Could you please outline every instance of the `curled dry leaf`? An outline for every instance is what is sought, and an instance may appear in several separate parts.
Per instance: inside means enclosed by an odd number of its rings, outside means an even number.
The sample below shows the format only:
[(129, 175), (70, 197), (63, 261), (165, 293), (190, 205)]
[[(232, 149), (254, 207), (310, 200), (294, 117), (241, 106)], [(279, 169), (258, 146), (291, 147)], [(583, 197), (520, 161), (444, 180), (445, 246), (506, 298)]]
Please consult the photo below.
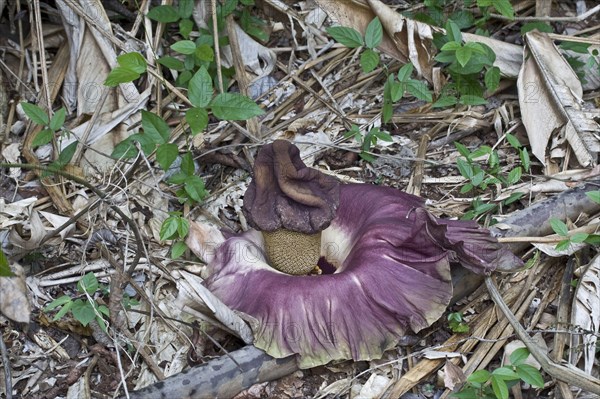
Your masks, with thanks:
[(466, 381), (466, 376), (462, 369), (451, 361), (447, 360), (444, 366), (444, 384), (447, 389), (453, 390), (456, 386), (461, 385)]
[(585, 269), (576, 290), (571, 319), (571, 324), (589, 332), (582, 335), (573, 335), (571, 358), (571, 363), (576, 363), (580, 357), (582, 352), (584, 357), (584, 371), (591, 376), (595, 357), (597, 335), (600, 330), (600, 255), (597, 255)]
[(0, 229), (4, 229), (12, 225), (19, 224), (26, 220), (31, 211), (33, 204), (37, 201), (37, 197), (32, 197), (6, 204), (4, 198), (0, 198)]
[(526, 37), (525, 61), (520, 72), (518, 82), (519, 100), (523, 122), (526, 128), (533, 153), (542, 163), (546, 165), (547, 147), (548, 143), (553, 136), (561, 135), (568, 141), (579, 163), (585, 167), (595, 165), (600, 147), (600, 142), (596, 135), (600, 128), (597, 122), (585, 115), (581, 107), (582, 89), (581, 83), (567, 62), (562, 56), (547, 34), (538, 32), (527, 32)]
[[(252, 81), (254, 81), (261, 77), (268, 75), (273, 71), (275, 66), (277, 57), (273, 51), (259, 43), (250, 36), (235, 22), (235, 29), (240, 46), (242, 59), (247, 68), (257, 75)], [(207, 21), (211, 21), (210, 5), (210, 1), (197, 1), (193, 13), (193, 17), (197, 26), (203, 29), (208, 29)], [(227, 46), (223, 51), (222, 56), (223, 65), (229, 67), (233, 65), (233, 57), (231, 51), (231, 47)]]
[(254, 339), (250, 329), (244, 320), (235, 312), (220, 300), (208, 289), (202, 283), (202, 279), (195, 275), (182, 270), (180, 272), (186, 284), (178, 284), (178, 289), (185, 290), (187, 295), (196, 303), (204, 303), (221, 323), (243, 340), (246, 344), (251, 344)]
[(15, 275), (11, 277), (0, 277), (0, 312), (13, 321), (24, 323), (29, 323), (31, 310), (28, 295), (27, 287), (25, 281), (25, 274), (23, 268), (17, 263), (11, 265), (11, 270)]

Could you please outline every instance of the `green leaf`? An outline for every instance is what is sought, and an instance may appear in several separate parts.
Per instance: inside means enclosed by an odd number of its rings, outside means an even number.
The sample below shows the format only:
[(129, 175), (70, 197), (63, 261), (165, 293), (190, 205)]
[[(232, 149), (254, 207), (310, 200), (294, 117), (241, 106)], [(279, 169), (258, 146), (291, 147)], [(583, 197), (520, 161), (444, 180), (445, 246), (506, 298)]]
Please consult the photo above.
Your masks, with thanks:
[(456, 50), (455, 54), (456, 58), (460, 65), (464, 67), (469, 61), (470, 60), (473, 53), (473, 50), (469, 47), (463, 46)]
[(509, 133), (506, 133), (505, 137), (508, 142), (513, 148), (518, 149), (522, 147), (522, 146), (518, 139), (513, 135)]
[(216, 117), (222, 120), (246, 120), (256, 116), (264, 114), (264, 112), (254, 101), (247, 97), (236, 93), (220, 93), (211, 101), (210, 106), (213, 113)]
[(158, 63), (166, 67), (167, 68), (178, 71), (182, 71), (186, 68), (184, 68), (184, 63), (176, 58), (171, 56), (165, 56), (158, 59)]
[(139, 74), (146, 72), (147, 66), (146, 60), (144, 58), (140, 53), (136, 52), (129, 53), (123, 54), (117, 57), (117, 61), (119, 64), (121, 66), (135, 72)]
[(88, 272), (80, 279), (77, 285), (77, 288), (80, 293), (84, 293), (86, 292), (91, 295), (95, 293), (99, 289), (99, 285), (98, 281), (96, 277), (93, 272)]
[(508, 205), (517, 201), (522, 198), (525, 194), (526, 193), (518, 192), (514, 192), (516, 193), (512, 193), (507, 199), (506, 198), (503, 202), (504, 205)]
[(442, 51), (453, 52), (453, 53), (463, 48), (462, 44), (459, 42), (453, 41), (451, 41), (444, 44), (440, 50)]
[(491, 147), (490, 147), (486, 145), (482, 145), (471, 153), (469, 159), (473, 160), (483, 156), (490, 155), (492, 151)]
[(460, 97), (460, 103), (464, 104), (465, 105), (483, 105), (487, 104), (487, 101), (483, 98), (479, 96), (473, 95), (464, 95)]
[(203, 131), (204, 131), (208, 124), (209, 117), (207, 111), (203, 108), (197, 108), (195, 107), (188, 110), (185, 115), (186, 120), (190, 127), (193, 136), (194, 136)]
[(147, 135), (154, 144), (161, 144), (166, 143), (169, 139), (170, 133), (170, 129), (167, 123), (158, 115), (142, 109), (142, 126), (144, 135)]
[(70, 308), (74, 318), (80, 322), (83, 326), (87, 326), (96, 316), (94, 309), (91, 303), (79, 299), (74, 301), (73, 302), (73, 306)]
[(509, 172), (508, 177), (508, 184), (511, 185), (516, 183), (521, 179), (522, 173), (522, 168), (519, 166)]
[(372, 71), (376, 68), (380, 61), (380, 57), (378, 53), (371, 49), (367, 49), (363, 51), (360, 57), (360, 62), (361, 68), (364, 73), (368, 73)]
[(520, 378), (519, 377), (514, 370), (510, 367), (504, 366), (505, 367), (500, 367), (492, 371), (492, 375), (502, 379), (505, 380), (511, 381), (512, 380), (517, 380)]
[(382, 119), (384, 123), (388, 123), (391, 119), (393, 115), (393, 107), (391, 103), (389, 102), (384, 102), (382, 109)]
[(493, 391), (497, 398), (498, 399), (508, 399), (508, 388), (504, 380), (495, 376), (492, 375), (491, 380), (492, 387)]
[(549, 222), (554, 232), (559, 235), (565, 237), (567, 237), (569, 231), (567, 226), (562, 220), (555, 218), (550, 218)]
[(576, 233), (570, 236), (570, 241), (573, 243), (580, 243), (584, 242), (589, 238), (589, 234), (581, 232), (577, 233)]
[(173, 245), (173, 246), (171, 250), (171, 258), (173, 259), (177, 259), (183, 255), (187, 249), (188, 248), (185, 242), (179, 241)]
[(564, 41), (560, 44), (560, 48), (563, 50), (569, 50), (577, 53), (584, 54), (588, 54), (589, 49), (590, 45), (589, 43), (584, 43), (576, 42)]
[(570, 247), (571, 243), (572, 242), (568, 239), (560, 241), (555, 247), (555, 250), (558, 251), (562, 251), (566, 250)]
[(21, 105), (25, 113), (29, 118), (33, 122), (39, 125), (47, 126), (49, 123), (49, 119), (47, 113), (43, 109), (36, 105), (29, 103), (25, 102), (21, 102)]
[(206, 196), (208, 194), (205, 188), (203, 180), (199, 177), (194, 175), (195, 176), (190, 176), (185, 180), (184, 187), (185, 191), (190, 197), (192, 199), (197, 202), (201, 202)]
[(508, 18), (512, 20), (514, 20), (515, 16), (514, 10), (509, 0), (492, 0), (492, 3), (494, 7), (499, 13)]
[(432, 104), (433, 109), (434, 108), (442, 108), (456, 105), (458, 103), (458, 99), (457, 98), (452, 96), (442, 95), (436, 102)]
[(486, 370), (479, 370), (474, 372), (469, 376), (467, 377), (467, 381), (470, 382), (474, 382), (482, 384), (488, 381), (491, 376), (491, 374)]
[(467, 147), (460, 143), (455, 141), (454, 144), (458, 151), (463, 157), (468, 158), (469, 158), (471, 154), (468, 148)]
[(99, 305), (97, 308), (98, 311), (102, 314), (107, 315), (105, 316), (110, 316), (110, 312), (108, 308), (104, 305)]
[(64, 305), (69, 302), (71, 302), (71, 298), (66, 295), (64, 295), (58, 298), (57, 298), (44, 307), (44, 312), (48, 312), (60, 306)]
[(442, 51), (433, 58), (437, 61), (443, 63), (450, 63), (456, 60), (455, 52), (453, 51)]
[[(181, 172), (183, 172), (186, 176), (190, 176), (194, 174), (195, 172), (195, 166), (193, 157), (191, 153), (190, 152), (186, 152), (186, 153), (182, 155), (182, 161), (180, 167)], [(180, 184), (184, 182), (182, 180), (182, 182)]]
[(375, 128), (373, 129), (378, 129), (372, 133), (374, 134), (374, 135), (377, 139), (388, 142), (392, 142), (394, 140), (393, 139), (389, 133), (385, 131), (380, 131), (379, 129)]
[(404, 65), (403, 65), (398, 72), (398, 81), (403, 82), (408, 82), (411, 76), (414, 69), (414, 67), (412, 63), (408, 63)]
[(511, 353), (510, 358), (510, 364), (514, 366), (517, 366), (524, 363), (524, 361), (528, 358), (530, 353), (528, 349), (526, 347), (522, 347), (515, 350)]
[(551, 33), (553, 32), (553, 28), (548, 23), (536, 21), (534, 22), (530, 22), (526, 23), (521, 27), (520, 31), (521, 35), (526, 35), (524, 34), (528, 32), (536, 29), (540, 31), (541, 32)]
[(350, 48), (356, 48), (364, 45), (362, 36), (359, 32), (352, 28), (340, 26), (334, 26), (327, 28), (327, 32), (334, 40), (343, 45)]
[(54, 132), (50, 129), (46, 128), (37, 133), (37, 134), (31, 143), (31, 147), (33, 148), (50, 143), (52, 140), (54, 136)]
[(190, 225), (188, 220), (184, 218), (179, 218), (179, 222), (177, 231), (178, 233), (179, 238), (184, 239), (187, 235), (188, 234)]
[(196, 46), (194, 42), (190, 40), (182, 40), (174, 43), (170, 46), (171, 49), (179, 53), (189, 55), (189, 54), (193, 54), (196, 50)]
[(65, 121), (66, 115), (66, 111), (64, 107), (61, 107), (60, 109), (56, 111), (50, 121), (49, 126), (53, 131), (57, 131), (61, 129), (63, 126)]
[(122, 141), (116, 146), (110, 156), (115, 159), (129, 159), (135, 157), (138, 153), (138, 148), (134, 145), (133, 141), (131, 137)]
[(410, 79), (407, 84), (407, 89), (410, 94), (419, 99), (428, 102), (432, 102), (432, 95), (426, 83), (418, 80)]
[(460, 10), (455, 12), (450, 15), (449, 19), (456, 23), (460, 30), (464, 30), (469, 28), (474, 25), (475, 20), (472, 13), (467, 10)]
[(170, 167), (177, 157), (179, 153), (178, 146), (173, 143), (165, 143), (159, 145), (156, 151), (156, 158), (162, 169), (166, 171)]
[(62, 306), (62, 307), (53, 318), (52, 320), (55, 321), (59, 320), (69, 312), (73, 306), (74, 302), (69, 298), (69, 301)]
[(478, 171), (480, 172), (475, 173), (472, 178), (471, 181), (473, 185), (477, 187), (478, 186), (483, 182), (485, 176), (483, 171)]
[(461, 391), (454, 393), (450, 394), (450, 397), (460, 399), (482, 399), (478, 391), (473, 387), (466, 387), (461, 390)]
[(392, 102), (396, 102), (401, 99), (406, 89), (406, 84), (404, 83), (393, 82), (391, 83), (385, 83), (389, 85), (390, 85), (390, 99)]
[(449, 41), (461, 43), (462, 41), (462, 36), (460, 30), (460, 29), (456, 23), (450, 20), (448, 20), (445, 26), (446, 32), (447, 38), (448, 36)]
[(163, 241), (169, 240), (175, 238), (177, 231), (179, 223), (178, 222), (179, 217), (168, 217), (162, 224), (159, 234), (159, 238)]
[(74, 142), (65, 147), (60, 153), (58, 157), (57, 162), (60, 166), (61, 167), (63, 167), (69, 163), (72, 159), (76, 150), (78, 143), (79, 142), (75, 141)]
[(532, 366), (527, 364), (521, 364), (516, 367), (516, 371), (520, 378), (522, 380), (534, 387), (543, 388), (544, 386), (544, 381), (541, 374), (539, 370)]
[(519, 150), (519, 152), (520, 158), (523, 165), (523, 167), (525, 171), (529, 171), (530, 169), (530, 158), (528, 152), (526, 148), (523, 148)]
[(194, 54), (197, 59), (201, 61), (212, 62), (214, 59), (214, 50), (208, 45), (206, 44), (202, 44), (197, 47), (195, 52)]
[(495, 91), (499, 86), (500, 80), (500, 70), (498, 67), (494, 66), (494, 67), (488, 69), (485, 74), (484, 77), (484, 82), (487, 89), (491, 92)]
[(480, 204), (474, 209), (477, 215), (483, 214), (489, 211), (495, 210), (494, 209), (498, 206), (495, 204)]
[(10, 268), (9, 262), (1, 248), (0, 249), (0, 276), (4, 277), (8, 277), (13, 276), (13, 274)]
[(194, 0), (179, 0), (178, 5), (178, 9), (177, 9), (179, 17), (183, 19), (184, 18), (190, 18), (192, 15), (194, 7)]
[(188, 18), (184, 19), (179, 20), (179, 31), (183, 38), (188, 39), (193, 29), (194, 25), (193, 21)]
[(109, 73), (104, 83), (105, 86), (112, 87), (118, 86), (119, 84), (131, 82), (139, 78), (140, 74), (128, 68), (120, 66), (117, 66)]
[(474, 187), (472, 183), (468, 183), (462, 187), (461, 188), (460, 193), (463, 194), (470, 192)]
[(600, 245), (600, 235), (596, 234), (590, 234), (586, 240), (585, 242), (588, 244), (595, 245)]
[(465, 160), (461, 158), (457, 158), (456, 163), (457, 161), (457, 166), (461, 175), (466, 178), (470, 179), (472, 178), (474, 174), (472, 165), (470, 164)]
[(367, 48), (372, 49), (378, 46), (381, 42), (383, 36), (383, 32), (382, 25), (378, 17), (375, 17), (368, 25), (365, 34), (365, 44)]
[(147, 14), (149, 18), (158, 22), (165, 23), (170, 23), (178, 21), (181, 18), (178, 12), (173, 6), (169, 5), (160, 5), (149, 10)]
[(213, 96), (213, 86), (212, 79), (206, 68), (202, 65), (193, 76), (188, 85), (188, 93), (190, 102), (196, 107), (203, 108), (209, 104)]
[(586, 192), (587, 197), (591, 200), (597, 203), (600, 203), (600, 190), (596, 190), (594, 191), (590, 191)]

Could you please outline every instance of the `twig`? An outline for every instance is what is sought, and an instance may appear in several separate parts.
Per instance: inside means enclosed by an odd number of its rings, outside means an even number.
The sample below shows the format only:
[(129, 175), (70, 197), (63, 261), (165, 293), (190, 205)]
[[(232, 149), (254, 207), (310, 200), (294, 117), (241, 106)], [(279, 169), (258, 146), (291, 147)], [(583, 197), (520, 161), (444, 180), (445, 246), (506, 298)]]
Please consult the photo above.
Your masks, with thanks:
[(219, 93), (223, 93), (224, 91), (223, 81), (221, 67), (222, 63), (221, 60), (219, 38), (218, 26), (217, 13), (217, 0), (211, 0), (211, 12), (213, 27), (213, 35), (216, 64), (217, 75), (219, 87)]
[(525, 344), (529, 351), (542, 367), (543, 370), (556, 380), (563, 381), (571, 386), (575, 386), (593, 393), (600, 395), (600, 380), (589, 376), (579, 369), (569, 364), (565, 365), (560, 365), (551, 360), (530, 336), (517, 320), (502, 298), (495, 283), (493, 277), (485, 277), (485, 283), (491, 298), (510, 323), (519, 339)]
[(0, 335), (0, 350), (2, 358), (2, 362), (4, 370), (4, 372), (6, 399), (12, 399), (12, 386), (11, 365), (10, 360), (8, 356), (7, 349), (1, 333)]

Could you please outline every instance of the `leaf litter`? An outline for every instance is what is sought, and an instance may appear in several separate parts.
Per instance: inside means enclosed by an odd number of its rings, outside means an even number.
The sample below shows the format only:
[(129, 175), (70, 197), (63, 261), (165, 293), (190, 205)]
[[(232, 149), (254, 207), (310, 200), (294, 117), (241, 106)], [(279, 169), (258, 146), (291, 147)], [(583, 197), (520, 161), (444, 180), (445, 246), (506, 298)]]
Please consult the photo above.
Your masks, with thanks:
[[(173, 43), (156, 39), (162, 28), (141, 33), (142, 20), (118, 21), (119, 12), (101, 2), (57, 2), (67, 31), (48, 14), (39, 19), (32, 9), (33, 20), (45, 27), (39, 51), (30, 39), (23, 48), (36, 65), (26, 64), (19, 95), (26, 100), (69, 110), (66, 125), (71, 133), (57, 143), (63, 149), (76, 137), (87, 145), (75, 158), (70, 171), (109, 193), (111, 200), (141, 227), (146, 248), (127, 288), (141, 302), (125, 314), (127, 325), (116, 317), (107, 334), (97, 324), (84, 331), (72, 317), (54, 321), (40, 310), (52, 299), (76, 293), (75, 283), (90, 269), (107, 288), (126, 275), (117, 265), (141, 250), (130, 229), (107, 204), (94, 205), (97, 195), (74, 182), (57, 180), (36, 188), (15, 184), (35, 178), (27, 169), (12, 169), (1, 184), (0, 219), (2, 247), (16, 271), (20, 263), (26, 271), (1, 280), (12, 288), (1, 288), (4, 316), (15, 321), (37, 320), (50, 335), (48, 347), (21, 331), (4, 339), (15, 354), (28, 346), (36, 356), (13, 363), (14, 391), (33, 395), (67, 394), (61, 379), (40, 383), (57, 366), (70, 368), (79, 355), (57, 350), (60, 356), (44, 357), (42, 352), (68, 345), (64, 339), (74, 336), (109, 344), (104, 347), (121, 354), (125, 349), (117, 330), (150, 349), (135, 346), (134, 365), (118, 363), (105, 352), (86, 348), (104, 367), (90, 370), (108, 385), (92, 385), (92, 391), (111, 394), (119, 388), (118, 371), (133, 371), (125, 378), (131, 390), (186, 369), (194, 332), (207, 332), (216, 343), (204, 346), (204, 362), (249, 342), (247, 323), (201, 291), (202, 265), (185, 256), (179, 260), (169, 259), (169, 242), (160, 242), (158, 230), (167, 210), (182, 209), (190, 219), (200, 219), (236, 232), (247, 228), (241, 209), (241, 198), (251, 177), (241, 164), (251, 165), (257, 145), (282, 137), (299, 143), (304, 161), (344, 180), (382, 184), (418, 193), (427, 199), (431, 212), (444, 217), (463, 217), (478, 199), (496, 207), (478, 216), (480, 223), (490, 225), (514, 211), (552, 197), (596, 176), (599, 130), (597, 65), (593, 69), (593, 53), (581, 57), (586, 66), (574, 72), (568, 61), (572, 53), (556, 46), (570, 39), (598, 48), (598, 13), (578, 12), (571, 4), (558, 4), (546, 15), (530, 2), (517, 2), (518, 25), (492, 13), (494, 28), (490, 37), (463, 31), (464, 42), (485, 42), (497, 55), (494, 65), (501, 71), (501, 89), (487, 95), (488, 104), (439, 109), (408, 95), (396, 104), (390, 123), (381, 124), (384, 77), (411, 60), (418, 78), (428, 81), (437, 96), (447, 78), (435, 62), (434, 34), (445, 30), (409, 17), (425, 9), (415, 2), (359, 0), (300, 2), (267, 0), (253, 11), (268, 22), (273, 34), (268, 42), (257, 41), (235, 24), (242, 54), (229, 47), (223, 54), (222, 66), (233, 66), (238, 55), (246, 66), (250, 84), (269, 78), (253, 95), (267, 112), (258, 125), (245, 124), (245, 132), (233, 124), (210, 120), (207, 130), (192, 140), (197, 169), (210, 193), (202, 205), (191, 208), (177, 204), (174, 193), (167, 188), (153, 157), (136, 161), (147, 166), (128, 172), (132, 165), (107, 158), (118, 143), (139, 129), (141, 109), (160, 111), (173, 129), (171, 137), (180, 149), (187, 147), (181, 125), (186, 96), (175, 88), (157, 96), (159, 76), (150, 72), (147, 79), (108, 90), (102, 84), (121, 51), (140, 51), (149, 62)], [(476, 370), (500, 367), (502, 349), (516, 340), (510, 327), (481, 288), (453, 305), (450, 311), (462, 311), (471, 331), (454, 335), (442, 319), (407, 345), (398, 347), (379, 361), (327, 365), (256, 386), (239, 397), (410, 397), (446, 396)], [(599, 370), (593, 358), (599, 324), (597, 259), (594, 247), (551, 251), (560, 238), (547, 229), (527, 238), (548, 255), (535, 255), (531, 246), (523, 254), (526, 259), (537, 259), (528, 270), (498, 278), (504, 299), (526, 328), (543, 333), (546, 346), (553, 345), (559, 328), (569, 332), (568, 360), (597, 379)], [(471, 151), (487, 146), (497, 150), (499, 174), (507, 174), (524, 161), (505, 139), (508, 132), (533, 153), (531, 168), (510, 184), (490, 183), (491, 190), (461, 193), (461, 188), (474, 178), (461, 174), (455, 165), (462, 155), (452, 143), (458, 141)], [(359, 53), (331, 41), (325, 29), (334, 24), (352, 27), (362, 34), (376, 15), (384, 26), (381, 47), (385, 62), (366, 74), (361, 68)], [(562, 280), (562, 263), (576, 255), (582, 264), (572, 301), (570, 326), (547, 325), (556, 308)], [(37, 163), (54, 153), (50, 145), (34, 153), (27, 150), (37, 131), (30, 124), (24, 136), (9, 132), (0, 143), (4, 160)], [(388, 130), (394, 141), (379, 141), (365, 152), (377, 160), (371, 163), (360, 158), (364, 143), (343, 137), (352, 125)], [(591, 214), (578, 213), (566, 221), (571, 232), (596, 233), (598, 208)], [(563, 29), (560, 35), (532, 31), (521, 37), (517, 30), (538, 11), (537, 19)], [(107, 227), (116, 235), (116, 243), (81, 246), (93, 233)], [(12, 112), (3, 116), (16, 133), (25, 120), (18, 105), (5, 102)], [(18, 42), (12, 35), (2, 61), (9, 65), (19, 65)], [(192, 15), (197, 25), (207, 27), (210, 13), (203, 6)], [(166, 80), (177, 79), (177, 71), (164, 69)], [(70, 218), (86, 206), (91, 207), (77, 221)], [(13, 6), (7, 6), (3, 18), (16, 15)], [(532, 387), (520, 386), (512, 389), (531, 394)], [(63, 225), (67, 227), (48, 239), (46, 235)], [(514, 193), (522, 193), (516, 201), (505, 203)], [(4, 73), (3, 79), (15, 84), (14, 77)], [(38, 67), (49, 66), (44, 79)], [(83, 374), (76, 381), (91, 384)], [(487, 155), (474, 162), (490, 163)], [(37, 299), (27, 304), (28, 291)], [(20, 160), (13, 152), (21, 144)], [(2, 317), (0, 325), (8, 327), (10, 322)], [(432, 352), (452, 354), (433, 358)], [(92, 11), (97, 20), (84, 17)], [(34, 364), (41, 372), (31, 375)]]

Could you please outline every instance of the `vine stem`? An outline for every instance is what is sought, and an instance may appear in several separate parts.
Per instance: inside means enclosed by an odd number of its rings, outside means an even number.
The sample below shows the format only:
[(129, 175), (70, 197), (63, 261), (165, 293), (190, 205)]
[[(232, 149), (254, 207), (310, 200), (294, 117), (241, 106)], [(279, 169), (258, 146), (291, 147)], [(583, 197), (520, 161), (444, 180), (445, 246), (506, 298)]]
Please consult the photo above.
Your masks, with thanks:
[(129, 226), (133, 232), (138, 245), (133, 259), (131, 264), (127, 270), (127, 275), (132, 275), (135, 268), (139, 263), (142, 253), (141, 248), (144, 245), (140, 231), (134, 221), (129, 217), (119, 208), (115, 205), (108, 202), (108, 194), (93, 185), (81, 177), (77, 176), (56, 168), (33, 164), (26, 163), (22, 164), (18, 163), (0, 163), (0, 168), (19, 168), (31, 170), (38, 170), (58, 175), (82, 185), (94, 192), (100, 199), (108, 203), (108, 204), (125, 222)]

